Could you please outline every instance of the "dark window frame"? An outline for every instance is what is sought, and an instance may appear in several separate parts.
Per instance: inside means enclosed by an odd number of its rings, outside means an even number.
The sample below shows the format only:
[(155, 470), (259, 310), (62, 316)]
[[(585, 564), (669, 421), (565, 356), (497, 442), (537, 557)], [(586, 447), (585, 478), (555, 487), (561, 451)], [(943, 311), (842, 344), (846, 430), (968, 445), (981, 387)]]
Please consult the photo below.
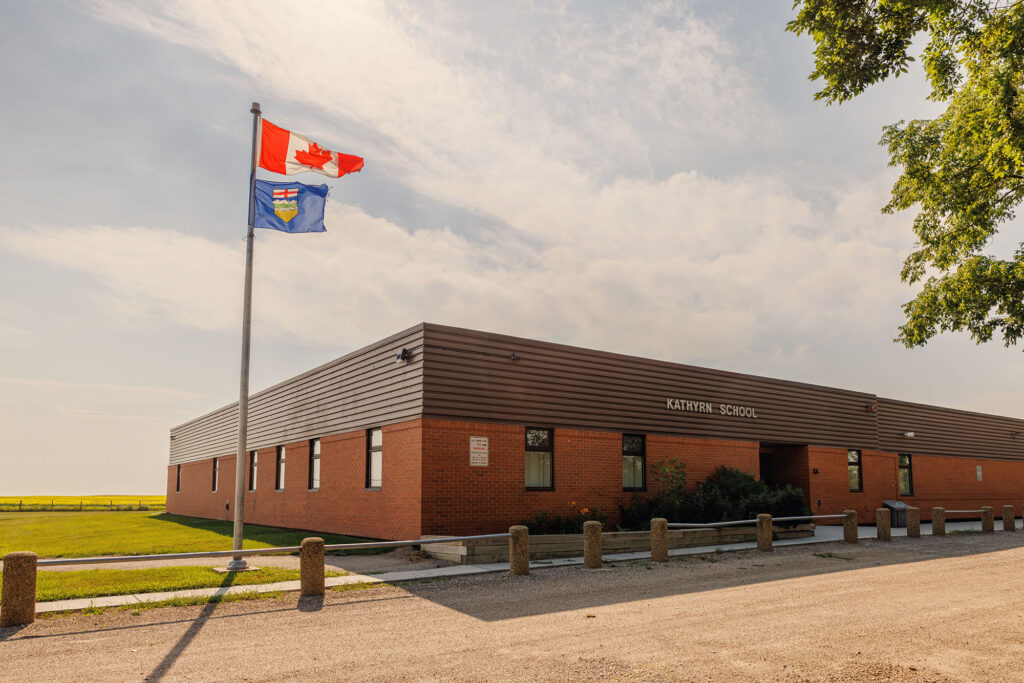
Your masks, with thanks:
[(181, 466), (179, 463), (176, 467), (176, 493), (180, 493), (181, 489)]
[[(555, 491), (555, 451), (554, 444), (555, 436), (553, 428), (537, 427), (531, 427), (527, 426), (524, 431), (524, 480), (525, 490), (530, 491)], [(525, 476), (526, 454), (532, 452), (538, 452), (550, 454), (549, 469), (550, 486), (531, 486), (525, 483)], [(548, 447), (531, 446), (529, 443), (529, 433), (532, 431), (544, 431), (548, 432)]]
[[(624, 433), (622, 436), (622, 452), (623, 462), (628, 457), (639, 457), (641, 462), (641, 485), (638, 487), (627, 487), (623, 481), (623, 492), (646, 492), (646, 434)], [(627, 452), (626, 447), (626, 441), (627, 437), (635, 437), (640, 439), (640, 448), (639, 452)]]
[[(863, 468), (863, 452), (858, 449), (848, 449), (847, 454), (848, 475), (849, 475), (850, 469), (855, 467), (857, 470), (857, 476), (858, 488), (849, 488), (849, 492), (853, 492), (862, 493), (864, 489)], [(856, 452), (856, 462), (850, 462), (850, 455)]]
[(275, 454), (275, 491), (283, 491), (285, 482), (286, 454), (286, 447), (282, 445), (276, 447)]
[[(897, 459), (898, 470), (897, 471), (897, 480), (899, 495), (902, 497), (914, 497), (914, 491), (912, 465), (912, 454), (898, 454)], [(907, 473), (908, 492), (904, 493), (902, 489), (902, 480), (899, 475), (905, 469)], [(905, 466), (902, 461), (903, 458), (907, 458)]]
[(216, 492), (218, 488), (219, 481), (219, 458), (215, 457), (212, 460), (212, 471), (211, 492)]
[(308, 478), (307, 482), (309, 491), (319, 491), (320, 483), (320, 474), (321, 442), (319, 438), (315, 438), (309, 440)]
[[(366, 456), (365, 479), (365, 489), (375, 491), (382, 489), (383, 475), (383, 432), (380, 426), (375, 428), (370, 428), (366, 430)], [(380, 461), (380, 482), (376, 485), (371, 485), (372, 458), (375, 453), (379, 453)], [(378, 447), (373, 445), (373, 432), (380, 432), (381, 438), (381, 443)]]
[(258, 479), (258, 450), (251, 450), (249, 453), (248, 478), (248, 491), (255, 492)]

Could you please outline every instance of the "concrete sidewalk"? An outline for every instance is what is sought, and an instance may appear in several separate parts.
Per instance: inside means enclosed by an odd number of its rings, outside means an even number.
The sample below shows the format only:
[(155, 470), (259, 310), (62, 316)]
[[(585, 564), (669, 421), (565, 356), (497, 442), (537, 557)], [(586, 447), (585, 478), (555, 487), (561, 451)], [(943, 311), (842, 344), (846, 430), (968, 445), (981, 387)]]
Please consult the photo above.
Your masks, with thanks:
[[(109, 596), (37, 603), (36, 613), (80, 610), (96, 607), (112, 607), (159, 602), (176, 598), (205, 598), (243, 593), (266, 593), (282, 591), (299, 591), (300, 580), (264, 584), (183, 590), (156, 593)], [(326, 587), (353, 584), (388, 583), (496, 572), (506, 572), (510, 569), (507, 562), (486, 564), (462, 565), (403, 571), (393, 571), (372, 575), (354, 574), (338, 577), (330, 577), (325, 580)], [(814, 537), (780, 540), (774, 542), (774, 546), (802, 545), (843, 541), (843, 526), (817, 526)], [(755, 541), (731, 544), (673, 549), (669, 551), (669, 556), (679, 556), (756, 549)], [(551, 567), (583, 565), (583, 557), (536, 560), (530, 563), (531, 570)], [(650, 559), (649, 551), (608, 554), (602, 558), (607, 562), (617, 562)], [(947, 533), (955, 531), (981, 531), (981, 521), (947, 522)], [(877, 536), (875, 526), (860, 526), (858, 532), (859, 539), (873, 539)], [(894, 537), (906, 536), (906, 528), (893, 528), (890, 533)], [(931, 523), (921, 523), (921, 533), (926, 536), (931, 534)], [(1001, 519), (996, 519), (996, 532), (1002, 529)]]

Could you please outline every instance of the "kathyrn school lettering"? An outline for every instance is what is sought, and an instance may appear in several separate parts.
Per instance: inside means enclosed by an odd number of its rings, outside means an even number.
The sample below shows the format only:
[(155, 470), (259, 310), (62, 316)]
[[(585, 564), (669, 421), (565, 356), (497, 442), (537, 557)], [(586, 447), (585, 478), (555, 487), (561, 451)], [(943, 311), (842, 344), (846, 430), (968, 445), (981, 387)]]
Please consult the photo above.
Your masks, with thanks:
[(692, 412), (708, 414), (713, 414), (717, 413), (721, 415), (743, 417), (756, 419), (757, 417), (754, 407), (723, 403), (715, 405), (709, 402), (668, 398), (666, 405), (667, 409), (685, 412)]

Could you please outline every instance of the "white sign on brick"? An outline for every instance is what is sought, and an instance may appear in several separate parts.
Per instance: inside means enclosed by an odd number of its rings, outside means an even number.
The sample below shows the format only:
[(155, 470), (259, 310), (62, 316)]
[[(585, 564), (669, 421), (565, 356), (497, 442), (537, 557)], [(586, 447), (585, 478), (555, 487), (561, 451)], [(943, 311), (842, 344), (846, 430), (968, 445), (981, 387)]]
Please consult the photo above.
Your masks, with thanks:
[(477, 467), (487, 467), (489, 464), (489, 454), (488, 437), (470, 437), (469, 441), (470, 455), (470, 466)]

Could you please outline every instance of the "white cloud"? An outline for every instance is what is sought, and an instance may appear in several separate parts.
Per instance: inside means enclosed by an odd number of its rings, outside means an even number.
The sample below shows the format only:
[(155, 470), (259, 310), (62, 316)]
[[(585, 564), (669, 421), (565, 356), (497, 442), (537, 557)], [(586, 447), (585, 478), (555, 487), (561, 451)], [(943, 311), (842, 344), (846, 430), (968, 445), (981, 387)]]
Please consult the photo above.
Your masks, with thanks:
[[(445, 230), (409, 230), (348, 205), (328, 204), (327, 234), (293, 235), (257, 230), (253, 328), (258, 333), (350, 348), (423, 320), (550, 338), (662, 357), (716, 359), (747, 352), (758, 335), (773, 330), (775, 344), (798, 346), (801, 339), (828, 325), (879, 325), (879, 301), (895, 306), (891, 284), (898, 259), (897, 250), (876, 237), (880, 216), (865, 224), (860, 213), (844, 208), (828, 214), (817, 213), (778, 180), (745, 177), (724, 183), (686, 172), (659, 183), (621, 180), (605, 188), (571, 225), (559, 226), (539, 245), (512, 232), (482, 242)], [(104, 308), (132, 320), (144, 314), (205, 330), (235, 330), (239, 320), (242, 250), (163, 229), (0, 230), (0, 249), (89, 273), (103, 283)]]

